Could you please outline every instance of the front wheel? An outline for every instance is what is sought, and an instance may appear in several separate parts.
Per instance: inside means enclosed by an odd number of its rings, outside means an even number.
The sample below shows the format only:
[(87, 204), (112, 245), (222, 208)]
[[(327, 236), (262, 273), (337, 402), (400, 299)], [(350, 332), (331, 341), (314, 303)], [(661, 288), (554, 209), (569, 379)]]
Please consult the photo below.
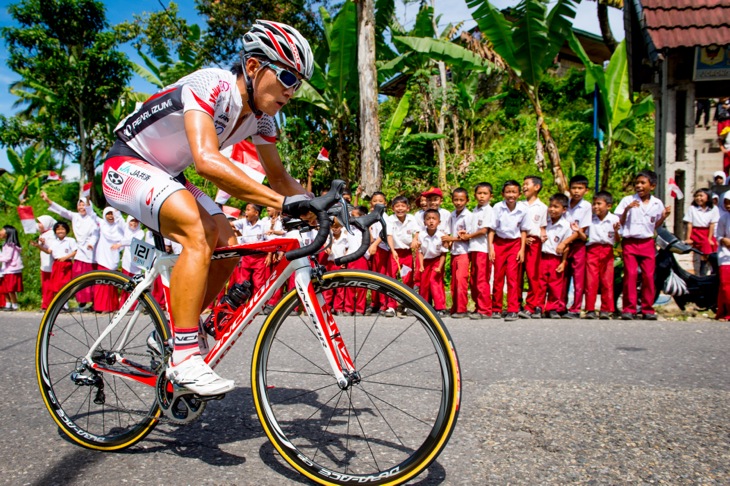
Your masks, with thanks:
[[(339, 315), (336, 320), (339, 331), (360, 375), (360, 380), (343, 390), (334, 378), (313, 324), (306, 314), (298, 315), (301, 303), (296, 292), (289, 293), (277, 306), (263, 325), (254, 349), (251, 378), (256, 411), (268, 437), (289, 464), (311, 479), (324, 484), (400, 484), (422, 472), (444, 448), (457, 420), (460, 398), (459, 366), (450, 336), (433, 309), (409, 289), (396, 281), (373, 272), (344, 270), (325, 274), (322, 285), (314, 285), (320, 301), (332, 302)], [(362, 315), (365, 297), (370, 301), (388, 301), (397, 306), (398, 316)]]
[[(112, 321), (117, 311), (100, 312), (100, 296), (108, 304), (124, 291), (129, 292), (135, 284), (130, 277), (112, 271), (93, 271), (75, 278), (61, 290), (44, 315), (40, 326), (36, 348), (37, 377), (43, 399), (52, 417), (62, 432), (77, 443), (92, 449), (110, 451), (129, 447), (146, 436), (155, 426), (161, 413), (155, 394), (156, 377), (163, 365), (168, 336), (165, 317), (157, 304), (146, 291), (121, 321), (93, 352), (91, 363), (85, 363), (84, 359), (93, 344)], [(79, 306), (78, 302), (88, 302), (87, 294), (95, 295), (94, 302), (87, 306)]]

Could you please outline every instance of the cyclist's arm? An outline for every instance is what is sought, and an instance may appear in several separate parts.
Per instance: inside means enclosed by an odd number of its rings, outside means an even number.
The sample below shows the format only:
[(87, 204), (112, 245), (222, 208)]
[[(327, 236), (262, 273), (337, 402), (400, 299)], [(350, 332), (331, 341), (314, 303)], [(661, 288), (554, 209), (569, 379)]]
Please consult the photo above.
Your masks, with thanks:
[(266, 144), (264, 145), (256, 145), (260, 161), (265, 171), (269, 183), (274, 190), (280, 194), (287, 196), (302, 194), (307, 192), (302, 185), (293, 178), (287, 171), (284, 166), (275, 144)]
[(233, 164), (229, 159), (220, 153), (218, 140), (212, 119), (207, 113), (195, 110), (189, 110), (184, 116), (186, 134), (193, 156), (196, 172), (216, 186), (241, 200), (265, 206), (281, 209), (284, 200), (283, 196), (272, 189), (256, 182)]

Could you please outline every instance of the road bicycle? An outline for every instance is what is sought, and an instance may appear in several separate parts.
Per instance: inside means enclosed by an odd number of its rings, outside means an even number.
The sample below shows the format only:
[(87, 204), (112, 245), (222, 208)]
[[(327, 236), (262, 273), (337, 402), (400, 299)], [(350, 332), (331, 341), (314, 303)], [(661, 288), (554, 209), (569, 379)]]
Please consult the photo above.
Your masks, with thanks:
[[(313, 228), (299, 219), (288, 222), (286, 238), (215, 249), (212, 259), (235, 258), (243, 255), (284, 252), (265, 284), (235, 310), (221, 302), (213, 309), (215, 341), (204, 358), (214, 369), (279, 288), (294, 274), (295, 288), (287, 293), (265, 318), (254, 345), (250, 376), (254, 405), (265, 434), (289, 465), (312, 480), (325, 484), (400, 484), (423, 472), (444, 448), (457, 422), (461, 393), (459, 363), (450, 334), (432, 307), (410, 289), (389, 277), (367, 271), (344, 269), (325, 273), (313, 255), (325, 245), (331, 227), (327, 209), (340, 202), (343, 182), (337, 181), (326, 195), (313, 200), (319, 229), (311, 244), (302, 246), (296, 235)], [(201, 397), (168, 381), (164, 373), (173, 348), (167, 313), (151, 295), (151, 287), (159, 274), (166, 286), (177, 257), (136, 240), (133, 251), (145, 274), (131, 277), (112, 271), (94, 271), (75, 278), (58, 293), (41, 320), (36, 349), (37, 377), (44, 403), (61, 432), (83, 447), (105, 451), (123, 450), (143, 439), (159, 423), (187, 424), (199, 418), (211, 397)], [(74, 296), (98, 285), (129, 294), (116, 312), (104, 313), (81, 312)], [(338, 294), (372, 302), (387, 298), (398, 303), (399, 317), (338, 312), (333, 307)], [(382, 219), (383, 207), (350, 222), (363, 234), (360, 249), (334, 262), (341, 266), (364, 255), (369, 243), (369, 226)]]

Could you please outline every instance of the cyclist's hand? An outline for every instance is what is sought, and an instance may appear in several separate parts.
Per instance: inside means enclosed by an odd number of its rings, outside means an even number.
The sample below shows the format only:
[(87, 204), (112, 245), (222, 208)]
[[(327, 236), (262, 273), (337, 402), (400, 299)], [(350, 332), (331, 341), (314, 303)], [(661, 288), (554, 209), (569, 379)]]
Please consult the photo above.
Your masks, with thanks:
[(282, 212), (287, 215), (294, 217), (300, 218), (311, 224), (316, 223), (316, 215), (310, 210), (312, 209), (311, 204), (312, 198), (307, 194), (299, 194), (297, 195), (285, 197), (282, 207)]

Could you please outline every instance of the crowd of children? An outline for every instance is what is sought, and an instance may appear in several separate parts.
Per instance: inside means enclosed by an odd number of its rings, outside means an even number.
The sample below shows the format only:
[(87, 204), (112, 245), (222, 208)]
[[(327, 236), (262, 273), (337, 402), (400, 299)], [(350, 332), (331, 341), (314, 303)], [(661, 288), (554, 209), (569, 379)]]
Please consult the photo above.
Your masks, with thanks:
[[(365, 256), (347, 265), (351, 268), (368, 269), (399, 279), (416, 290), (442, 316), (477, 319), (564, 318), (610, 319), (616, 315), (614, 300), (614, 254), (620, 242), (624, 266), (622, 319), (656, 319), (654, 308), (655, 231), (671, 212), (652, 194), (658, 179), (653, 171), (641, 171), (634, 179), (635, 194), (622, 199), (612, 214), (613, 196), (604, 190), (596, 193), (590, 202), (584, 199), (590, 185), (584, 176), (574, 176), (569, 183), (569, 195), (553, 194), (547, 205), (538, 198), (544, 186), (540, 177), (528, 176), (521, 182), (509, 179), (500, 187), (501, 201), (491, 206), (493, 190), (491, 183), (478, 183), (472, 191), (476, 204), (469, 210), (470, 191), (460, 187), (451, 192), (452, 212), (442, 208), (443, 192), (438, 188), (430, 188), (417, 198), (417, 211), (412, 215), (410, 200), (400, 195), (390, 201), (391, 214), (386, 217), (387, 241), (383, 241), (379, 222), (371, 227), (371, 243)], [(42, 310), (48, 306), (53, 296), (72, 278), (93, 268), (120, 269), (129, 276), (138, 272), (127, 250), (133, 238), (152, 240), (150, 231), (146, 235), (135, 218), (124, 220), (118, 212), (107, 207), (98, 218), (88, 200), (79, 200), (74, 213), (60, 206), (41, 193), (51, 211), (72, 222), (73, 238), (68, 224), (45, 214), (37, 219), (41, 236), (30, 244), (41, 249)], [(719, 205), (708, 190), (699, 189), (685, 218), (688, 242), (707, 254), (718, 251), (721, 286), (717, 317), (730, 319), (730, 215), (730, 192)], [(0, 309), (17, 310), (17, 294), (23, 290), (21, 250), (16, 229), (6, 225), (0, 232), (4, 244), (1, 252)], [(267, 217), (262, 217), (263, 207), (247, 204), (242, 218), (228, 217), (241, 244), (280, 238), (285, 234), (280, 213), (266, 207)], [(327, 296), (336, 314), (397, 316), (396, 302), (383, 294), (369, 303), (364, 291), (351, 289)], [(244, 256), (231, 277), (231, 283), (249, 281), (254, 292), (263, 285), (276, 259), (276, 254)], [(360, 247), (361, 234), (349, 235), (336, 220), (332, 227), (331, 243), (318, 259), (329, 270), (335, 269), (334, 261)], [(119, 308), (119, 296), (100, 287), (76, 297), (83, 311), (111, 312)], [(371, 208), (387, 202), (384, 193), (376, 192), (370, 199)], [(451, 307), (447, 309), (445, 271), (450, 268)], [(365, 206), (348, 206), (353, 217), (368, 213)], [(279, 290), (263, 311), (268, 313), (282, 296)], [(165, 299), (159, 284), (153, 291), (157, 299)], [(171, 251), (181, 252), (180, 245), (168, 241)], [(703, 258), (700, 274), (709, 266)]]

